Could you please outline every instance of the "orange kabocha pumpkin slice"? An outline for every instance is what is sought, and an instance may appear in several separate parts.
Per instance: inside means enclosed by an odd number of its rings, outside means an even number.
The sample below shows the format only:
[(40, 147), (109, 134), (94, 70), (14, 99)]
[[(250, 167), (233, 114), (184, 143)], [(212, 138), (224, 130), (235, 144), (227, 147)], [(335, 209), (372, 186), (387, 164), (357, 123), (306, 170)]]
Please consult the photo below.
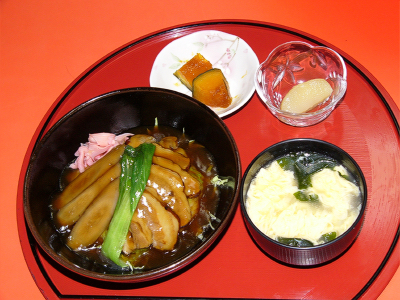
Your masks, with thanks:
[(193, 96), (194, 98), (211, 107), (215, 107), (226, 108), (232, 103), (232, 98), (230, 95), (228, 82), (220, 69), (215, 68), (205, 72), (196, 77), (193, 82)]
[(192, 83), (195, 78), (202, 73), (203, 73), (211, 69), (212, 69), (212, 64), (199, 53), (198, 53), (179, 69), (173, 74), (188, 88), (188, 89), (192, 91)]

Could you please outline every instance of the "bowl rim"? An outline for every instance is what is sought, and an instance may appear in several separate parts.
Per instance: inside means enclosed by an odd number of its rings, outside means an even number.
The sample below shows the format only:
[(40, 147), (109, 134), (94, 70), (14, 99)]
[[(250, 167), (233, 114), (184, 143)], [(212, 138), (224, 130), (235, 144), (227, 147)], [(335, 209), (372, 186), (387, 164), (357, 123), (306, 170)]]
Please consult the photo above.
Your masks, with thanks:
[[(327, 248), (343, 239), (352, 231), (357, 227), (359, 223), (363, 221), (367, 205), (367, 187), (365, 178), (363, 173), (357, 162), (343, 149), (329, 142), (323, 140), (310, 138), (292, 138), (294, 139), (283, 140), (268, 147), (259, 153), (250, 163), (246, 169), (242, 179), (240, 190), (240, 197), (239, 201), (242, 214), (252, 229), (256, 231), (261, 237), (269, 242), (286, 249), (290, 249), (296, 251), (309, 251)], [(363, 185), (364, 196), (362, 198), (362, 204), (358, 216), (350, 227), (338, 237), (331, 241), (321, 244), (308, 247), (302, 247), (290, 246), (279, 242), (271, 238), (262, 232), (252, 221), (248, 214), (245, 203), (245, 199), (247, 195), (247, 191), (244, 191), (244, 182), (246, 179), (249, 172), (256, 161), (272, 149), (283, 144), (291, 144), (297, 142), (309, 142), (317, 144), (322, 144), (332, 148), (332, 149), (341, 153), (348, 158), (360, 174), (360, 179)], [(291, 152), (290, 150), (282, 154), (283, 155)], [(264, 168), (268, 163), (262, 165)], [(273, 158), (276, 159), (280, 157), (280, 156)], [(259, 172), (257, 171), (255, 175)]]
[[(219, 116), (211, 109), (207, 106), (191, 97), (182, 93), (163, 88), (149, 87), (134, 87), (115, 90), (90, 98), (67, 112), (56, 121), (40, 139), (38, 138), (30, 155), (30, 159), (24, 176), (23, 191), (23, 212), (26, 224), (35, 241), (45, 253), (57, 263), (67, 270), (79, 275), (95, 280), (114, 282), (124, 282), (128, 283), (151, 281), (164, 277), (184, 268), (189, 265), (196, 262), (215, 242), (229, 225), (238, 205), (240, 192), (241, 174), (241, 165), (240, 154), (235, 139), (227, 126)], [(232, 201), (224, 219), (219, 223), (217, 228), (211, 233), (207, 240), (201, 242), (197, 248), (193, 249), (176, 260), (169, 263), (142, 273), (134, 274), (117, 274), (101, 273), (89, 270), (74, 264), (67, 259), (56, 253), (44, 240), (38, 232), (30, 212), (29, 204), (31, 201), (29, 195), (29, 178), (32, 171), (32, 165), (37, 160), (37, 155), (44, 144), (55, 130), (61, 126), (70, 117), (88, 106), (99, 101), (103, 101), (111, 96), (136, 92), (144, 92), (161, 93), (183, 99), (203, 109), (215, 119), (223, 129), (231, 143), (237, 167), (236, 173), (237, 181), (232, 197)]]
[[(272, 50), (264, 61), (260, 64), (255, 73), (254, 78), (254, 82), (256, 91), (259, 96), (271, 111), (290, 118), (310, 118), (324, 114), (333, 110), (343, 97), (347, 89), (347, 68), (343, 58), (338, 52), (328, 47), (322, 46), (314, 46), (306, 42), (300, 41), (290, 41), (279, 45)], [(295, 44), (306, 46), (312, 49), (323, 49), (328, 51), (334, 54), (338, 59), (343, 69), (342, 82), (342, 87), (338, 95), (328, 105), (317, 111), (313, 112), (295, 113), (284, 111), (272, 105), (271, 102), (272, 102), (268, 94), (264, 94), (263, 90), (263, 86), (259, 79), (262, 75), (262, 69), (265, 65), (268, 60), (281, 48), (283, 48)]]

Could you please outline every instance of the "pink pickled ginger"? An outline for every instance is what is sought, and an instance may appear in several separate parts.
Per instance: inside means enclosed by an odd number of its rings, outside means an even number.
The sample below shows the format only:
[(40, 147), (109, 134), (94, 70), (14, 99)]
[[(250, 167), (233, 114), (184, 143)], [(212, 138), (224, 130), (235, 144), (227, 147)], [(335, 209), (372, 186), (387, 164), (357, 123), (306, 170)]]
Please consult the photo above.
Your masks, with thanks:
[(82, 173), (88, 167), (94, 163), (105, 155), (112, 149), (117, 146), (125, 143), (129, 137), (134, 134), (128, 133), (117, 135), (105, 132), (101, 133), (89, 134), (88, 142), (81, 145), (75, 153), (75, 155), (77, 158), (74, 163), (69, 166), (74, 169), (78, 169)]

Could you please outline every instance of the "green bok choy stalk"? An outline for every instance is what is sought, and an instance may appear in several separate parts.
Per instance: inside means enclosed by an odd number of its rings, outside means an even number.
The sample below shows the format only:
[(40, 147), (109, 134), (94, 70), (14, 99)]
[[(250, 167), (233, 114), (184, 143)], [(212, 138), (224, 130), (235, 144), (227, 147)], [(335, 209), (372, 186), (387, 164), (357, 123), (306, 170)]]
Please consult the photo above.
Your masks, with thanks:
[(102, 247), (102, 253), (118, 265), (122, 267), (130, 266), (119, 258), (127, 235), (132, 217), (145, 188), (149, 175), (155, 148), (154, 144), (145, 143), (135, 148), (127, 145), (121, 159), (121, 172), (119, 190), (119, 198), (104, 241)]

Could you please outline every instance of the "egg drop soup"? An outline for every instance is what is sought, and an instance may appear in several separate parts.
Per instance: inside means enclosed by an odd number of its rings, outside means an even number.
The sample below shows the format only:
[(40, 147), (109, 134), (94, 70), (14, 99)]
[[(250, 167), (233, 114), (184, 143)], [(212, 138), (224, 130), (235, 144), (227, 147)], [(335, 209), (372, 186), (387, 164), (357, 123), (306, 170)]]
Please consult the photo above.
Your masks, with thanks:
[(360, 190), (348, 171), (335, 160), (317, 153), (302, 153), (292, 153), (276, 160), (260, 169), (250, 184), (247, 194), (246, 203), (246, 209), (251, 220), (259, 230), (272, 239), (291, 246), (304, 247), (318, 245), (331, 241), (338, 237), (351, 227), (359, 215), (361, 207), (361, 201)]

